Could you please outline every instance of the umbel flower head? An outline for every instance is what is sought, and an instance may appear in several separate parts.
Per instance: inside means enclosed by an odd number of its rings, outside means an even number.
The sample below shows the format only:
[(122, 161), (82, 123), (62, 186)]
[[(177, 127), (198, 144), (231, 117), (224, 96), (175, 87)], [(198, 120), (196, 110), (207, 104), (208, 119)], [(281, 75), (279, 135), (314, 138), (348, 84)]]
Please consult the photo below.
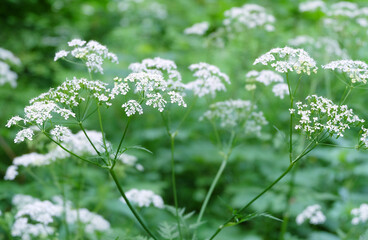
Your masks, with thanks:
[(364, 120), (359, 118), (358, 116), (353, 113), (353, 110), (348, 108), (347, 105), (336, 105), (330, 100), (320, 96), (313, 95), (306, 97), (307, 103), (297, 102), (296, 105), (296, 109), (290, 109), (291, 114), (295, 114), (296, 118), (298, 119), (298, 123), (294, 128), (304, 132), (308, 137), (313, 138), (318, 137), (320, 134), (325, 132), (330, 135), (328, 136), (343, 137), (345, 130), (350, 128), (352, 126), (357, 126), (365, 122)]
[(231, 32), (233, 31), (238, 32), (242, 31), (247, 28), (249, 29), (258, 28), (263, 28), (267, 31), (273, 31), (274, 27), (275, 17), (272, 15), (266, 12), (265, 8), (259, 5), (255, 4), (246, 4), (240, 7), (234, 7), (224, 12), (225, 18), (222, 23), (228, 31)]
[(180, 72), (177, 70), (177, 66), (174, 61), (157, 57), (151, 59), (149, 58), (142, 60), (142, 62), (133, 63), (128, 66), (130, 70), (135, 73), (146, 73), (156, 75), (161, 75), (164, 81), (166, 81), (166, 88), (170, 90), (174, 90), (176, 91), (183, 90), (184, 87), (181, 81), (182, 79)]
[[(30, 101), (31, 104), (24, 109), (25, 114), (24, 117), (16, 116), (10, 119), (6, 125), (8, 127), (14, 125), (18, 125), (23, 128), (17, 135), (15, 139), (16, 144), (26, 139), (33, 140), (34, 130), (28, 126), (35, 126), (44, 132), (49, 127), (54, 127), (53, 122), (54, 118), (67, 120), (70, 118), (77, 122), (75, 109), (80, 106), (82, 102), (94, 101), (100, 106), (108, 107), (112, 105), (114, 100), (120, 95), (125, 96), (131, 89), (136, 99), (127, 99), (122, 106), (127, 116), (137, 114), (143, 114), (143, 108), (140, 103), (145, 102), (146, 105), (158, 109), (161, 113), (168, 102), (175, 103), (180, 106), (186, 107), (183, 97), (180, 93), (172, 90), (168, 92), (168, 86), (162, 75), (151, 73), (142, 72), (138, 73), (133, 73), (129, 75), (124, 80), (120, 78), (115, 78), (113, 87), (109, 88), (107, 84), (99, 81), (89, 81), (83, 78), (79, 79), (75, 78), (66, 81), (58, 87), (40, 95)], [(59, 124), (58, 128), (49, 133), (62, 141), (62, 135), (66, 135), (66, 128)]]
[(199, 62), (201, 63), (189, 65), (189, 69), (194, 72), (193, 76), (197, 79), (185, 85), (187, 89), (193, 91), (194, 95), (201, 97), (208, 95), (215, 97), (217, 91), (226, 91), (226, 88), (223, 82), (230, 84), (229, 78), (226, 74), (221, 72), (219, 68), (213, 65), (207, 64), (209, 63)]
[(366, 84), (367, 83), (368, 75), (368, 65), (364, 62), (360, 61), (346, 60), (340, 60), (336, 61), (333, 61), (323, 66), (324, 69), (339, 70), (337, 71), (346, 73), (351, 80), (352, 83), (362, 83)]
[(203, 115), (200, 120), (207, 119), (211, 121), (219, 120), (221, 128), (233, 128), (237, 126), (241, 126), (245, 128), (245, 133), (248, 134), (260, 135), (262, 126), (268, 123), (265, 118), (262, 112), (256, 112), (257, 106), (248, 101), (238, 99), (234, 100), (229, 100), (215, 103), (210, 106), (210, 110), (206, 111)]
[(315, 74), (318, 68), (316, 64), (315, 60), (310, 57), (309, 54), (302, 49), (296, 49), (288, 47), (283, 48), (275, 48), (257, 58), (253, 64), (254, 65), (260, 63), (264, 65), (269, 65), (273, 68), (278, 72), (282, 73), (286, 73), (295, 71), (298, 74), (305, 73), (309, 76), (312, 70)]
[(92, 40), (87, 43), (86, 41), (78, 39), (73, 39), (72, 41), (68, 42), (68, 46), (74, 49), (68, 51), (64, 50), (59, 51), (55, 54), (54, 61), (57, 61), (58, 59), (66, 57), (70, 55), (76, 58), (84, 61), (87, 67), (89, 72), (99, 72), (103, 74), (103, 70), (102, 65), (104, 60), (108, 60), (114, 63), (118, 63), (118, 57), (113, 53), (109, 52), (108, 48), (101, 44), (96, 41)]

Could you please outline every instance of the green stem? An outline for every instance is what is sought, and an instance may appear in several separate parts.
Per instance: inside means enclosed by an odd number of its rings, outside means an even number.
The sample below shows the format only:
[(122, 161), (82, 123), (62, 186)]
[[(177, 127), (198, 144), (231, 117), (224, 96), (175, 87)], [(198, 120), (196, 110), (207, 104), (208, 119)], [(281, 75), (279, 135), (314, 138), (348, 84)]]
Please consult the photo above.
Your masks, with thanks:
[[(289, 133), (289, 159), (290, 163), (292, 162), (292, 158), (293, 144), (292, 136), (293, 126), (293, 114), (290, 114), (290, 118)], [(289, 90), (290, 102), (290, 109), (294, 108), (293, 107), (293, 101), (294, 97), (291, 90), (292, 90), (291, 87), (288, 76), (288, 73), (286, 73), (286, 77)], [(296, 93), (296, 88), (295, 91)]]
[(86, 137), (91, 145), (99, 156), (101, 156), (101, 154), (97, 149), (89, 137), (85, 130), (85, 128), (84, 128), (82, 123), (80, 121), (78, 124)]
[[(242, 213), (250, 206), (259, 198), (267, 192), (282, 179), (289, 173), (295, 164), (297, 162), (314, 148), (317, 145), (314, 145), (311, 149), (310, 147), (314, 142), (315, 141), (311, 141), (308, 145), (303, 151), (303, 152), (298, 155), (294, 160), (290, 162), (289, 167), (274, 181), (260, 193), (256, 196), (249, 202), (243, 207), (238, 211), (238, 213)], [(234, 220), (236, 216), (232, 216), (223, 224), (218, 227), (215, 233), (211, 236), (209, 240), (211, 240), (215, 238), (222, 230), (226, 225)]]
[(226, 155), (223, 160), (217, 173), (214, 179), (211, 184), (210, 188), (208, 191), (204, 201), (200, 210), (200, 212), (196, 222), (197, 224), (200, 223), (201, 220), (205, 211), (210, 198), (211, 198), (213, 192), (216, 185), (217, 185), (218, 181), (222, 174), (227, 164), (228, 156), (229, 155)]
[(180, 239), (183, 239), (182, 233), (180, 220), (179, 216), (178, 203), (177, 191), (176, 186), (176, 182), (175, 163), (174, 155), (175, 143), (175, 135), (171, 134), (170, 133), (171, 145), (171, 168), (172, 172), (171, 176), (172, 180), (172, 188), (174, 200), (176, 214), (176, 218), (178, 226), (178, 228)]
[(108, 150), (106, 142), (106, 138), (104, 132), (102, 123), (102, 119), (100, 111), (100, 107), (97, 102), (97, 108), (99, 121), (100, 129), (102, 134), (103, 142), (104, 147), (106, 152), (108, 152)]
[(295, 179), (297, 167), (291, 174), (291, 178), (289, 183), (289, 187), (286, 199), (287, 201), (284, 215), (283, 216), (283, 220), (281, 228), (280, 236), (279, 238), (280, 240), (284, 240), (284, 238), (287, 228), (289, 220), (289, 219), (291, 200), (292, 197), (295, 184)]
[(59, 143), (53, 139), (44, 131), (43, 132), (45, 135), (47, 137), (56, 144), (63, 149), (63, 150), (76, 157), (79, 158), (79, 159), (92, 164), (100, 167), (102, 166), (100, 165), (99, 164), (84, 158), (74, 153), (67, 149)]
[(352, 85), (351, 85), (348, 91), (343, 99), (340, 104), (341, 105), (343, 105), (349, 95), (350, 94), (353, 87)]
[(179, 129), (189, 115), (193, 108), (196, 103), (196, 102), (198, 98), (198, 96), (195, 96), (193, 101), (191, 105), (187, 110), (184, 116), (181, 120), (176, 129), (178, 129), (175, 131), (179, 130)]
[(118, 146), (116, 153), (114, 158), (113, 165), (115, 165), (116, 160), (118, 156), (120, 149), (124, 140), (129, 126), (131, 119), (132, 118), (128, 118), (127, 124), (125, 128), (121, 139)]
[(161, 117), (162, 119), (167, 133), (170, 138), (171, 152), (171, 173), (172, 189), (174, 201), (176, 215), (176, 219), (178, 227), (179, 235), (180, 239), (183, 239), (181, 225), (179, 214), (178, 205), (177, 189), (176, 184), (176, 178), (175, 163), (175, 159), (174, 155), (175, 151), (175, 137), (177, 133), (178, 132), (172, 133), (171, 134), (169, 123), (168, 124), (169, 121), (164, 117), (163, 113), (161, 113)]
[(126, 197), (125, 193), (122, 188), (119, 182), (113, 169), (110, 169), (109, 172), (113, 179), (115, 183), (115, 184), (119, 191), (121, 195), (125, 201), (131, 211), (139, 223), (149, 236), (155, 240), (157, 240), (157, 239), (154, 234), (150, 231), (137, 212), (131, 204), (127, 197)]

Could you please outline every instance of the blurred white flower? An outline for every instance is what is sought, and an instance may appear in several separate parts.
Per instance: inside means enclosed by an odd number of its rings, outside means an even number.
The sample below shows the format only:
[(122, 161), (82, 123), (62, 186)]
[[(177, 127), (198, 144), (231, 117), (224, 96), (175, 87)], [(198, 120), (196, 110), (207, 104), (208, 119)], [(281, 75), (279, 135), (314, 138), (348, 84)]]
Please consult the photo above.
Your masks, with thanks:
[[(132, 189), (126, 192), (126, 196), (130, 202), (139, 206), (140, 207), (148, 207), (151, 205), (158, 208), (164, 208), (164, 202), (161, 196), (155, 194), (153, 191), (149, 190), (144, 190)], [(125, 201), (121, 196), (120, 200), (121, 202), (125, 203)]]
[(184, 32), (185, 34), (190, 35), (204, 35), (207, 31), (209, 27), (209, 23), (207, 22), (199, 22), (201, 23), (197, 23), (190, 27), (185, 29)]
[(322, 66), (325, 69), (329, 69), (334, 70), (336, 69), (341, 72), (347, 73), (348, 77), (350, 78), (352, 83), (360, 83), (360, 82), (365, 84), (367, 83), (368, 75), (368, 65), (364, 62), (360, 61), (346, 60), (337, 60), (339, 61), (334, 61)]
[(280, 97), (282, 99), (284, 99), (284, 95), (289, 95), (289, 91), (288, 86), (286, 83), (278, 83), (273, 86), (272, 90), (275, 96)]
[(356, 225), (360, 223), (364, 223), (367, 222), (368, 218), (368, 204), (362, 203), (359, 208), (355, 208), (351, 210), (351, 214), (353, 215), (353, 218), (351, 222), (354, 225)]
[(213, 97), (215, 97), (217, 91), (226, 91), (226, 88), (223, 82), (230, 84), (229, 77), (224, 73), (222, 73), (218, 67), (203, 62), (196, 64), (189, 65), (189, 69), (194, 72), (193, 76), (197, 78), (197, 79), (185, 85), (187, 89), (193, 91), (194, 95), (199, 96), (197, 97), (202, 97), (206, 95), (210, 95)]
[(311, 205), (307, 207), (304, 211), (299, 214), (296, 219), (297, 224), (300, 225), (304, 223), (305, 221), (309, 220), (309, 223), (315, 225), (322, 224), (326, 221), (326, 217), (325, 216), (321, 210), (321, 206), (317, 204), (313, 205)]

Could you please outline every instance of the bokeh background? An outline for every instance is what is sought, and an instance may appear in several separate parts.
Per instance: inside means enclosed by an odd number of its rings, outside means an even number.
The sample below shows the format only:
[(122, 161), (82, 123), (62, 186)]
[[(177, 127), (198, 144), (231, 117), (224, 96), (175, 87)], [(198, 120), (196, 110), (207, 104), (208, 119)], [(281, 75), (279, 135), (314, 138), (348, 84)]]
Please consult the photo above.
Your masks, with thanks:
[[(0, 5), (0, 47), (12, 51), (21, 61), (21, 65), (11, 67), (18, 75), (16, 89), (7, 84), (0, 87), (0, 158), (0, 178), (4, 175), (13, 158), (26, 153), (47, 151), (46, 139), (38, 138), (34, 141), (20, 144), (12, 143), (17, 129), (3, 126), (11, 116), (20, 115), (30, 99), (60, 84), (67, 78), (88, 76), (86, 69), (63, 61), (53, 62), (55, 52), (66, 47), (67, 42), (75, 38), (98, 41), (118, 56), (120, 64), (104, 64), (104, 75), (95, 74), (95, 78), (111, 83), (114, 76), (124, 77), (129, 74), (128, 65), (146, 58), (161, 57), (175, 61), (185, 83), (194, 80), (188, 68), (191, 63), (206, 62), (217, 66), (230, 77), (231, 84), (215, 98), (200, 99), (178, 135), (176, 144), (177, 178), (179, 205), (187, 212), (198, 212), (207, 190), (221, 162), (210, 123), (198, 120), (211, 103), (232, 98), (251, 99), (253, 94), (245, 90), (245, 74), (253, 69), (260, 70), (265, 68), (251, 65), (257, 57), (273, 48), (290, 45), (290, 40), (301, 35), (307, 35), (315, 39), (327, 37), (336, 41), (348, 58), (364, 61), (368, 60), (367, 27), (359, 26), (350, 19), (340, 19), (343, 30), (338, 31), (323, 24), (325, 15), (322, 11), (300, 12), (299, 7), (300, 1), (274, 0), (245, 1), (227, 0), (137, 0), (1, 0)], [(294, 175), (295, 186), (290, 203), (290, 221), (285, 239), (333, 240), (338, 239), (368, 239), (367, 225), (352, 225), (350, 210), (368, 201), (368, 165), (366, 152), (321, 145), (300, 163)], [(231, 208), (240, 208), (281, 174), (288, 167), (288, 146), (285, 137), (288, 133), (288, 99), (276, 98), (269, 87), (257, 86), (254, 99), (269, 123), (262, 131), (262, 137), (245, 137), (240, 138), (210, 202), (204, 218), (205, 222), (198, 233), (200, 239), (204, 239), (213, 233), (214, 229), (231, 215)], [(15, 181), (0, 180), (0, 211), (12, 213), (11, 197), (18, 193), (28, 194), (43, 200), (60, 193), (54, 183), (55, 177), (64, 182), (67, 198), (102, 215), (112, 224), (113, 234), (97, 236), (96, 239), (133, 239), (140, 234), (144, 235), (127, 208), (118, 201), (119, 195), (107, 173), (94, 167), (79, 163), (74, 159), (67, 159), (50, 165), (21, 171)], [(153, 190), (162, 196), (166, 204), (173, 205), (170, 180), (170, 144), (159, 114), (152, 110), (134, 119), (126, 140), (132, 145), (141, 145), (153, 152), (132, 151), (146, 170), (140, 172), (119, 166), (118, 175), (126, 188), (145, 188)], [(223, 35), (221, 46), (212, 38), (222, 24), (225, 10), (241, 6), (246, 3), (256, 3), (266, 8), (267, 12), (276, 16), (275, 30), (271, 32), (256, 28)], [(260, 217), (222, 232), (217, 239), (245, 239), (249, 240), (278, 239), (281, 223), (272, 219)], [(298, 94), (300, 100), (313, 93), (335, 100), (340, 99), (345, 87), (332, 71), (321, 71), (314, 75), (304, 77)], [(268, 213), (282, 219), (288, 201), (287, 196), (291, 174), (251, 206), (251, 211)], [(103, 113), (106, 134), (115, 145), (118, 141), (126, 120), (120, 108), (116, 106)], [(295, 223), (295, 218), (306, 206), (319, 203), (328, 219), (325, 224), (317, 226), (305, 224), (300, 226)], [(334, 50), (328, 51), (328, 43), (319, 48), (312, 44), (303, 46), (320, 65), (342, 58)], [(368, 119), (366, 89), (357, 89), (349, 98), (348, 104), (363, 118)], [(141, 212), (150, 227), (164, 221), (175, 221), (169, 212), (149, 207)], [(195, 23), (206, 21), (211, 25), (208, 32), (202, 36), (184, 34), (184, 30)], [(343, 146), (356, 146), (356, 132), (352, 131), (351, 136), (331, 142)], [(8, 217), (0, 226), (0, 239), (10, 239), (8, 233), (12, 218)], [(172, 109), (173, 121), (180, 122), (183, 112)], [(87, 123), (88, 130), (98, 130), (96, 123), (93, 119)], [(361, 8), (368, 6), (367, 1), (353, 1)], [(189, 94), (185, 100), (190, 104), (193, 96)], [(337, 1), (324, 1), (329, 5)], [(63, 239), (62, 228), (59, 239)]]

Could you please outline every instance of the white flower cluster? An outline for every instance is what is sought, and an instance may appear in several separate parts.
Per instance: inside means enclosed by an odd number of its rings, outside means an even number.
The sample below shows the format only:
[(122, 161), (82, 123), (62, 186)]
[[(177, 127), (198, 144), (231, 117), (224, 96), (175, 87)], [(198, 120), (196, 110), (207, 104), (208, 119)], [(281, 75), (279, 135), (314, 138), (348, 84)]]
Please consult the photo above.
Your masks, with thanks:
[(155, 75), (161, 75), (167, 84), (166, 88), (170, 90), (178, 91), (183, 89), (183, 83), (181, 82), (182, 78), (180, 73), (177, 69), (177, 66), (174, 61), (157, 57), (151, 59), (145, 59), (139, 63), (140, 62), (130, 64), (129, 67), (130, 70), (135, 73), (139, 73), (143, 72)]
[(305, 73), (310, 75), (311, 69), (315, 74), (318, 68), (316, 64), (315, 60), (310, 57), (309, 54), (302, 49), (296, 49), (288, 47), (282, 48), (275, 48), (257, 58), (253, 64), (254, 65), (260, 63), (264, 65), (269, 65), (274, 68), (277, 72), (286, 73), (294, 71), (298, 74)]
[(360, 140), (359, 138), (360, 144), (358, 145), (363, 146), (365, 146), (363, 147), (368, 148), (368, 129), (363, 126), (361, 128), (361, 133)]
[[(175, 103), (179, 106), (185, 107), (187, 106), (183, 99), (183, 95), (180, 90), (176, 91), (173, 90), (169, 91), (168, 90), (173, 88), (177, 89), (177, 87), (173, 87), (173, 85), (170, 87), (163, 77), (163, 76), (159, 74), (143, 72), (137, 73), (132, 73), (122, 81), (121, 79), (117, 79), (117, 83), (115, 86), (119, 87), (120, 84), (125, 84), (126, 82), (130, 82), (135, 84), (135, 92), (141, 94), (142, 101), (144, 100), (146, 105), (157, 109), (161, 112), (163, 111), (166, 105), (167, 101), (165, 98), (170, 98), (170, 103)], [(143, 115), (143, 109), (139, 102), (135, 100), (130, 100), (121, 106), (125, 109), (127, 116), (129, 116), (138, 113)]]
[(267, 13), (264, 7), (256, 4), (246, 4), (241, 7), (234, 7), (224, 12), (225, 18), (222, 23), (229, 32), (235, 31), (236, 32), (240, 32), (244, 30), (244, 28), (252, 29), (255, 28), (263, 28), (268, 32), (274, 31), (275, 27), (274, 28), (275, 17), (272, 15)]
[(110, 52), (106, 46), (102, 45), (96, 41), (92, 40), (88, 42), (78, 39), (73, 39), (72, 41), (68, 42), (68, 46), (75, 48), (70, 51), (62, 50), (56, 53), (54, 58), (54, 62), (61, 58), (68, 56), (69, 54), (75, 58), (83, 60), (88, 68), (89, 72), (99, 72), (103, 74), (103, 70), (102, 65), (105, 59), (109, 60), (114, 63), (118, 63), (118, 59), (116, 55)]
[(326, 11), (326, 3), (321, 0), (310, 0), (312, 1), (301, 2), (299, 5), (299, 11), (302, 12), (314, 12), (319, 10), (323, 12)]
[(323, 37), (315, 38), (305, 35), (301, 35), (289, 40), (288, 44), (294, 47), (302, 48), (307, 50), (315, 56), (319, 56), (322, 60), (326, 56), (345, 58), (348, 58), (348, 54), (346, 50), (340, 48), (340, 44), (335, 40), (331, 38), (327, 37)]
[(366, 84), (367, 83), (368, 75), (368, 65), (364, 62), (360, 61), (346, 60), (337, 60), (339, 61), (334, 61), (327, 64), (322, 67), (325, 69), (329, 69), (334, 70), (336, 69), (342, 72), (346, 73), (351, 80), (352, 83), (362, 83)]
[(353, 110), (348, 108), (346, 105), (338, 105), (334, 104), (331, 100), (316, 95), (312, 95), (307, 97), (308, 103), (304, 105), (301, 101), (296, 103), (296, 109), (290, 109), (291, 113), (296, 115), (299, 120), (298, 124), (294, 128), (305, 132), (309, 137), (317, 136), (324, 131), (328, 132), (330, 136), (343, 137), (345, 130), (350, 128), (350, 126), (354, 126), (362, 124), (364, 120), (359, 118), (357, 115), (354, 115)]
[(304, 211), (299, 214), (296, 219), (296, 223), (299, 225), (303, 224), (306, 220), (309, 220), (309, 223), (315, 225), (322, 224), (326, 221), (326, 217), (325, 216), (321, 210), (321, 206), (317, 204), (313, 205), (311, 205), (307, 207)]
[(184, 32), (184, 34), (191, 35), (204, 35), (207, 31), (209, 27), (209, 23), (207, 22), (199, 22), (201, 23), (197, 23), (190, 27), (185, 29)]
[[(164, 208), (164, 203), (163, 199), (152, 191), (150, 190), (144, 190), (132, 189), (126, 192), (126, 196), (130, 202), (139, 206), (140, 207), (148, 207), (152, 205), (157, 208)], [(121, 196), (120, 200), (121, 202), (125, 203), (125, 201)]]
[(10, 70), (10, 68), (9, 64), (18, 65), (21, 63), (19, 59), (11, 52), (5, 49), (1, 48), (0, 49), (0, 86), (9, 83), (13, 88), (17, 86), (17, 82), (16, 81), (18, 77), (18, 75), (14, 72)]
[[(46, 154), (42, 154), (34, 152), (27, 154), (14, 158), (12, 165), (8, 167), (4, 179), (7, 180), (14, 180), (18, 173), (18, 167), (21, 166), (26, 167), (30, 167), (48, 165), (55, 161), (63, 159), (70, 157), (70, 154), (62, 149), (61, 147), (57, 146)], [(97, 154), (94, 149), (82, 131), (81, 131), (76, 134), (63, 135), (63, 142), (61, 143), (63, 146), (79, 156), (93, 156)], [(92, 131), (86, 131), (88, 136), (99, 152), (104, 151), (102, 144), (102, 135), (100, 132)], [(106, 145), (110, 146), (109, 141)]]
[(326, 5), (323, 1), (319, 0), (304, 2), (299, 5), (299, 10), (302, 12), (316, 12), (319, 8), (327, 17), (323, 18), (323, 22), (325, 26), (338, 32), (342, 31), (348, 27), (352, 27), (351, 23), (354, 23), (366, 30), (368, 26), (368, 7), (359, 7), (356, 3), (344, 1), (337, 2), (330, 5)]
[(259, 72), (255, 70), (251, 70), (253, 71), (249, 71), (246, 75), (246, 83), (247, 81), (246, 88), (249, 92), (250, 91), (254, 90), (256, 87), (256, 85), (251, 83), (255, 81), (262, 83), (266, 86), (267, 86), (273, 83), (278, 83), (273, 86), (272, 90), (275, 96), (279, 97), (283, 100), (284, 96), (289, 94), (288, 86), (284, 82), (284, 81), (283, 77), (279, 74), (273, 71), (269, 70), (263, 70)]
[(138, 159), (136, 156), (131, 155), (124, 153), (117, 158), (122, 162), (122, 163), (128, 166), (134, 167), (139, 171), (143, 171), (144, 169), (144, 168), (141, 164), (137, 163)]
[[(141, 15), (140, 18), (147, 16), (149, 18), (166, 19), (167, 15), (168, 15), (166, 6), (163, 4), (150, 0), (126, 0), (124, 1), (116, 1), (117, 3), (117, 10), (121, 11), (122, 12), (131, 12), (135, 14), (139, 13)], [(134, 10), (139, 9), (139, 12)], [(147, 21), (143, 21), (141, 22), (145, 22)]]
[(262, 112), (256, 112), (257, 106), (248, 101), (238, 99), (234, 100), (231, 99), (226, 101), (218, 102), (210, 105), (210, 110), (206, 111), (200, 120), (207, 119), (211, 121), (215, 120), (219, 120), (221, 128), (232, 128), (238, 126), (244, 126), (246, 134), (253, 134), (258, 136), (260, 135), (262, 126), (268, 123), (265, 118)]
[(364, 223), (367, 222), (368, 218), (368, 204), (362, 203), (359, 208), (355, 208), (351, 210), (351, 214), (354, 216), (351, 223), (354, 225), (356, 225), (360, 223)]
[(209, 94), (213, 97), (215, 97), (217, 91), (226, 91), (226, 88), (223, 82), (230, 84), (229, 77), (224, 73), (222, 73), (218, 67), (203, 62), (199, 62), (201, 63), (189, 65), (189, 69), (194, 72), (193, 76), (197, 79), (188, 83), (186, 86), (187, 89), (193, 91), (194, 95), (199, 96), (197, 97), (202, 97)]
[(66, 209), (64, 209), (63, 201), (59, 196), (53, 197), (53, 202), (47, 200), (43, 201), (40, 200), (27, 195), (18, 194), (14, 196), (12, 202), (17, 211), (15, 217), (15, 221), (11, 230), (12, 237), (19, 237), (23, 240), (30, 240), (34, 238), (45, 238), (54, 234), (55, 234), (55, 228), (48, 225), (55, 222), (54, 220), (62, 217), (64, 211), (65, 211), (67, 223), (71, 225), (77, 223), (77, 212), (79, 212), (79, 221), (84, 224), (85, 232), (91, 234), (97, 231), (100, 232), (109, 230), (110, 224), (102, 217), (85, 209), (72, 209), (70, 201), (66, 205)]

